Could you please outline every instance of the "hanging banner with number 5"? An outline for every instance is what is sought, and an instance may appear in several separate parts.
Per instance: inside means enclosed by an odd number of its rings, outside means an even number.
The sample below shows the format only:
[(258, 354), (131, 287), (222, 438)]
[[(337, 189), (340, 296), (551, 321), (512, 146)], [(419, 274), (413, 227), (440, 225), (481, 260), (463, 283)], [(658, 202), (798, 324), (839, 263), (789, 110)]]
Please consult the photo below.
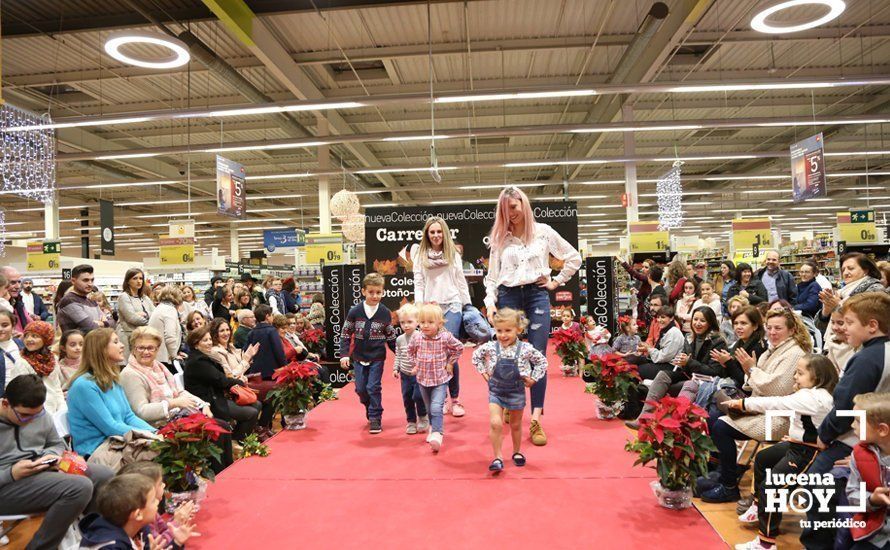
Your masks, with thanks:
[(827, 192), (823, 150), (824, 146), (823, 135), (821, 133), (791, 145), (790, 152), (792, 175), (792, 190), (794, 203), (805, 201), (807, 199), (826, 196)]

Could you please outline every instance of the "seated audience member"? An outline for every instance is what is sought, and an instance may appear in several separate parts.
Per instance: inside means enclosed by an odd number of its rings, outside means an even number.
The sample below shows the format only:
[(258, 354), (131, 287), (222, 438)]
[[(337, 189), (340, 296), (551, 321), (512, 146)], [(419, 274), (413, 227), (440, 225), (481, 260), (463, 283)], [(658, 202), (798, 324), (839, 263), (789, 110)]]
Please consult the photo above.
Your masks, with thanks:
[[(650, 295), (647, 311), (651, 312), (651, 319), (646, 339), (644, 343), (653, 346), (657, 343), (661, 332), (661, 327), (657, 319), (657, 312), (666, 304), (667, 300), (666, 294), (654, 294)], [(634, 364), (640, 365), (648, 360), (645, 355), (642, 355), (639, 350), (643, 348), (641, 344), (635, 353), (625, 355), (625, 360)]]
[(714, 312), (719, 325), (723, 317), (722, 304), (719, 295), (715, 293), (713, 283), (706, 280), (699, 285), (699, 290), (700, 298), (693, 304), (692, 312), (703, 306), (710, 307)]
[(165, 485), (162, 467), (157, 463), (143, 460), (130, 463), (122, 467), (117, 476), (134, 474), (143, 476), (154, 483), (155, 494), (159, 495), (160, 503), (156, 520), (149, 525), (150, 533), (164, 544), (171, 546), (171, 550), (180, 550), (195, 533), (193, 520), (196, 509), (194, 501), (187, 501), (174, 510), (170, 508), (170, 504), (165, 497)]
[(71, 277), (71, 289), (59, 301), (55, 310), (56, 319), (62, 331), (78, 329), (86, 334), (92, 330), (104, 327), (115, 328), (115, 320), (101, 309), (97, 303), (89, 298), (89, 294), (94, 290), (94, 280), (93, 267), (87, 264), (83, 264), (73, 267)]
[(228, 377), (238, 379), (246, 382), (246, 374), (259, 348), (258, 344), (249, 345), (245, 351), (233, 346), (231, 339), (232, 333), (231, 328), (223, 319), (214, 319), (210, 324), (209, 330), (213, 346), (210, 356), (222, 365)]
[(175, 413), (182, 409), (201, 411), (209, 416), (210, 410), (208, 404), (188, 392), (178, 388), (173, 376), (157, 359), (158, 350), (162, 344), (161, 335), (151, 327), (138, 327), (131, 334), (131, 352), (126, 367), (121, 371), (120, 381), (132, 410), (143, 420), (157, 427), (161, 427), (168, 422)]
[(657, 313), (656, 320), (660, 328), (660, 333), (656, 344), (652, 345), (647, 342), (640, 344), (639, 352), (648, 357), (648, 361), (639, 366), (639, 373), (642, 379), (647, 380), (654, 379), (658, 372), (665, 370), (672, 370), (674, 366), (671, 361), (682, 351), (686, 339), (676, 324), (674, 310), (669, 306), (663, 306)]
[(754, 397), (730, 401), (726, 404), (729, 409), (747, 412), (794, 411), (788, 438), (757, 453), (754, 464), (754, 482), (755, 498), (748, 510), (739, 517), (741, 522), (759, 524), (759, 536), (749, 543), (736, 545), (737, 550), (775, 549), (782, 518), (781, 511), (767, 509), (769, 500), (766, 490), (795, 489), (797, 484), (775, 485), (767, 476), (767, 471), (777, 474), (804, 474), (818, 452), (814, 444), (817, 434), (814, 424), (819, 424), (832, 407), (832, 392), (838, 380), (837, 371), (828, 359), (822, 355), (810, 354), (799, 360), (794, 376), (796, 391), (789, 396), (769, 397)]
[[(714, 311), (709, 306), (702, 306), (694, 311), (691, 321), (691, 333), (686, 336), (686, 341), (682, 352), (676, 355), (673, 361), (674, 368), (670, 370), (663, 370), (657, 373), (649, 389), (641, 415), (652, 412), (655, 408), (649, 402), (656, 402), (669, 393), (678, 394), (682, 388), (683, 383), (692, 380), (694, 374), (711, 378), (725, 376), (724, 368), (711, 354), (726, 350), (726, 344), (719, 332), (719, 325)], [(639, 429), (639, 416), (636, 420), (629, 421), (625, 424), (632, 429)]]
[[(280, 337), (285, 354), (286, 364), (306, 359), (308, 352), (297, 337), (292, 337), (289, 328), (291, 321), (286, 315), (277, 314), (273, 316), (272, 323)], [(293, 325), (295, 331), (296, 325), (296, 321), (294, 318)]]
[[(848, 298), (841, 308), (848, 343), (853, 349), (862, 348), (850, 358), (833, 394), (834, 407), (819, 426), (819, 436), (817, 443), (821, 451), (807, 473), (822, 474), (830, 473), (836, 462), (849, 456), (858, 441), (857, 432), (852, 429), (852, 417), (839, 415), (838, 411), (847, 411), (854, 408), (854, 396), (872, 392), (885, 393), (890, 391), (890, 368), (886, 361), (890, 353), (887, 335), (890, 328), (890, 295), (882, 291), (862, 293)], [(808, 548), (832, 548), (837, 530), (829, 526), (824, 528), (804, 528), (800, 541)], [(815, 507), (806, 513), (809, 522), (830, 522), (834, 515), (837, 500), (833, 497), (828, 506), (832, 512), (822, 513)], [(836, 486), (834, 495), (844, 491), (842, 486)]]
[(84, 511), (92, 508), (96, 487), (112, 477), (112, 471), (104, 466), (90, 465), (85, 476), (64, 474), (55, 468), (66, 446), (58, 434), (52, 417), (44, 408), (46, 388), (39, 376), (30, 374), (18, 376), (10, 382), (0, 403), (0, 515), (46, 513), (43, 521), (26, 548), (30, 550), (58, 548), (68, 529)]
[(237, 405), (231, 397), (230, 390), (234, 385), (244, 386), (245, 384), (239, 380), (226, 376), (223, 366), (213, 359), (212, 354), (213, 344), (209, 327), (202, 327), (188, 334), (188, 343), (191, 349), (184, 371), (185, 389), (210, 405), (210, 410), (216, 418), (233, 424), (232, 439), (240, 443), (245, 437), (251, 433), (256, 425), (261, 406), (258, 402), (245, 406)]
[[(756, 357), (737, 349), (738, 361), (748, 376), (743, 390), (750, 391), (751, 397), (778, 397), (791, 395), (794, 390), (794, 373), (799, 360), (813, 349), (809, 335), (796, 313), (786, 310), (769, 312), (767, 316), (766, 329), (769, 348), (762, 356)], [(733, 419), (727, 416), (715, 415), (709, 420), (711, 437), (719, 450), (719, 477), (717, 481), (699, 477), (698, 491), (705, 502), (720, 503), (737, 501), (740, 497), (738, 486), (738, 467), (736, 455), (736, 441), (751, 440), (766, 441), (765, 415), (759, 414)], [(788, 419), (772, 419), (772, 440), (780, 440), (788, 431)]]
[[(890, 504), (890, 489), (887, 485), (886, 477), (890, 462), (890, 394), (873, 392), (854, 396), (855, 410), (865, 411), (865, 425), (861, 425), (859, 417), (854, 420), (853, 427), (857, 434), (864, 429), (866, 438), (853, 448), (850, 466), (850, 477), (846, 486), (846, 496), (850, 505), (857, 507), (865, 501), (865, 512), (856, 513), (853, 519), (862, 527), (851, 527), (850, 532), (855, 543), (854, 548), (887, 548), (890, 532), (887, 515)], [(864, 482), (866, 491), (861, 491)]]
[(287, 314), (297, 313), (299, 310), (299, 306), (296, 295), (298, 291), (296, 282), (293, 277), (288, 277), (282, 281), (282, 290), (280, 294), (284, 307), (282, 313)]
[(63, 333), (57, 345), (56, 352), (58, 365), (63, 382), (63, 390), (67, 392), (67, 385), (74, 374), (80, 367), (82, 356), (84, 337), (80, 331), (75, 329)]
[(819, 293), (822, 289), (816, 278), (819, 274), (819, 269), (817, 264), (811, 260), (807, 260), (802, 263), (799, 269), (800, 282), (797, 285), (797, 295), (794, 307), (803, 315), (812, 319), (821, 309), (821, 304), (819, 300)]
[(119, 366), (123, 361), (123, 347), (113, 329), (98, 329), (91, 332), (85, 337), (82, 364), (72, 379), (68, 393), (69, 413), (69, 425), (75, 451), (87, 458), (110, 436), (122, 436), (132, 430), (156, 431), (153, 427), (134, 413), (119, 382)]
[[(258, 352), (255, 356), (248, 374), (250, 387), (258, 391), (260, 399), (265, 401), (265, 393), (274, 386), (272, 375), (275, 370), (287, 364), (282, 340), (276, 328), (269, 323), (272, 314), (270, 306), (260, 305), (254, 311), (257, 321), (257, 325), (250, 333), (248, 337), (248, 345), (259, 344)], [(274, 414), (274, 407), (268, 406), (264, 408), (259, 425), (265, 428), (270, 428)]]
[(10, 301), (9, 286), (8, 280), (1, 269), (0, 272), (0, 310), (8, 311), (14, 314), (15, 311)]
[(233, 342), (234, 346), (239, 349), (244, 349), (247, 344), (249, 334), (256, 325), (256, 317), (254, 313), (251, 309), (240, 309), (237, 313), (238, 328), (234, 331)]
[(727, 309), (728, 315), (724, 317), (721, 323), (721, 333), (729, 346), (735, 344), (737, 337), (734, 328), (732, 319), (735, 312), (749, 305), (748, 299), (740, 296), (735, 296), (727, 302)]
[(182, 295), (178, 288), (172, 286), (165, 286), (158, 290), (155, 297), (158, 301), (158, 304), (151, 314), (147, 324), (163, 337), (163, 342), (159, 349), (157, 360), (169, 368), (174, 359), (182, 359), (180, 352), (182, 340), (182, 326), (180, 322), (178, 310), (182, 302)]
[(67, 409), (63, 389), (63, 380), (60, 369), (50, 348), (54, 340), (54, 331), (51, 325), (43, 321), (31, 321), (24, 329), (23, 341), (25, 347), (20, 353), (20, 357), (7, 372), (7, 381), (21, 374), (36, 374), (42, 379), (47, 388), (45, 407), (48, 414), (53, 415)]
[(308, 315), (308, 321), (315, 329), (322, 329), (324, 324), (325, 315), (324, 298), (320, 295), (316, 295), (312, 301)]
[(793, 307), (791, 303), (783, 299), (777, 299), (768, 303), (767, 307), (767, 311), (782, 310), (787, 310), (792, 311)]
[(97, 513), (92, 513), (78, 523), (83, 537), (81, 547), (108, 550), (158, 549), (163, 547), (151, 543), (149, 526), (155, 522), (160, 501), (163, 495), (156, 494), (155, 483), (143, 475), (133, 474), (117, 475), (99, 489), (97, 500)]
[(186, 334), (192, 331), (202, 327), (206, 326), (209, 318), (202, 313), (198, 311), (194, 311), (187, 315), (185, 323)]
[(881, 279), (880, 281), (883, 286), (885, 290), (890, 291), (890, 261), (880, 261), (876, 264), (878, 268), (881, 275)]
[(683, 285), (683, 293), (674, 305), (676, 316), (681, 325), (681, 330), (686, 334), (691, 332), (690, 323), (695, 304), (699, 299), (699, 288), (697, 283), (694, 278), (688, 278)]
[(740, 362), (740, 358), (755, 357), (760, 358), (766, 350), (765, 339), (766, 335), (763, 318), (758, 308), (749, 305), (738, 308), (732, 316), (732, 320), (734, 331), (735, 343), (731, 345), (728, 351), (715, 350), (711, 357), (725, 368), (725, 376), (732, 379), (738, 389), (743, 389), (747, 373)]
[(221, 318), (230, 323), (231, 322), (232, 310), (234, 306), (234, 294), (231, 288), (225, 286), (216, 291), (216, 296), (211, 306), (211, 310), (213, 318)]
[(735, 278), (736, 284), (731, 287), (727, 294), (728, 300), (737, 295), (747, 298), (751, 305), (755, 305), (768, 301), (768, 296), (767, 291), (760, 279), (753, 276), (753, 268), (748, 264), (743, 262), (736, 265), (736, 274)]

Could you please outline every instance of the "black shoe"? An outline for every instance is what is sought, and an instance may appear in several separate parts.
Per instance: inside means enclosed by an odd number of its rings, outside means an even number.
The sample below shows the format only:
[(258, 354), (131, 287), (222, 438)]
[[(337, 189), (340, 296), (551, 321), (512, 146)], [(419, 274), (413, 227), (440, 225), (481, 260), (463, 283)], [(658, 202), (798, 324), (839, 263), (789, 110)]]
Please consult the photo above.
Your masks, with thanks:
[(371, 419), (370, 421), (369, 434), (378, 434), (382, 432), (381, 419)]
[(517, 452), (512, 455), (512, 460), (515, 466), (520, 467), (524, 467), (526, 463), (526, 457), (521, 453)]
[(718, 485), (707, 491), (703, 492), (701, 497), (704, 502), (711, 503), (726, 503), (735, 502), (739, 500), (741, 496), (737, 487), (727, 487), (719, 483)]

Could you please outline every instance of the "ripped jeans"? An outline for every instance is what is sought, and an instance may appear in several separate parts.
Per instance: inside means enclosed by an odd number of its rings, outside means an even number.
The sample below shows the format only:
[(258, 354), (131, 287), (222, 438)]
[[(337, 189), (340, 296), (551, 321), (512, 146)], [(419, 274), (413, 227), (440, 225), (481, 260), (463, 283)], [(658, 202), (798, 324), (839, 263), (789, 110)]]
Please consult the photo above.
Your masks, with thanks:
[[(517, 309), (524, 312), (529, 324), (526, 337), (529, 343), (546, 357), (546, 349), (551, 327), (551, 314), (549, 294), (547, 290), (532, 283), (516, 287), (499, 286), (497, 290), (497, 307)], [(530, 387), (531, 409), (539, 408), (543, 409), (547, 382), (546, 375)]]

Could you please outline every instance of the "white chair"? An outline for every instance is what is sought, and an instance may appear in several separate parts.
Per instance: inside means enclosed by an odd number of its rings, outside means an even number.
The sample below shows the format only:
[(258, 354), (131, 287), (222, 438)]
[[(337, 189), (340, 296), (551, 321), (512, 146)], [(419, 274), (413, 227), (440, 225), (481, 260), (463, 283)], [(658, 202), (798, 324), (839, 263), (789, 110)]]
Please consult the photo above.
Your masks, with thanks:
[(0, 515), (0, 537), (5, 537), (6, 534), (10, 532), (21, 522), (34, 516), (34, 514), (13, 514), (11, 515)]
[(53, 415), (54, 424), (58, 434), (63, 439), (70, 437), (70, 429), (68, 419), (68, 409), (58, 412)]
[(183, 368), (180, 360), (176, 359), (175, 358), (172, 362), (174, 368), (176, 372), (174, 373), (180, 375), (184, 373), (184, 369)]
[(173, 375), (174, 381), (179, 391), (184, 391), (184, 374), (181, 372), (179, 372)]

